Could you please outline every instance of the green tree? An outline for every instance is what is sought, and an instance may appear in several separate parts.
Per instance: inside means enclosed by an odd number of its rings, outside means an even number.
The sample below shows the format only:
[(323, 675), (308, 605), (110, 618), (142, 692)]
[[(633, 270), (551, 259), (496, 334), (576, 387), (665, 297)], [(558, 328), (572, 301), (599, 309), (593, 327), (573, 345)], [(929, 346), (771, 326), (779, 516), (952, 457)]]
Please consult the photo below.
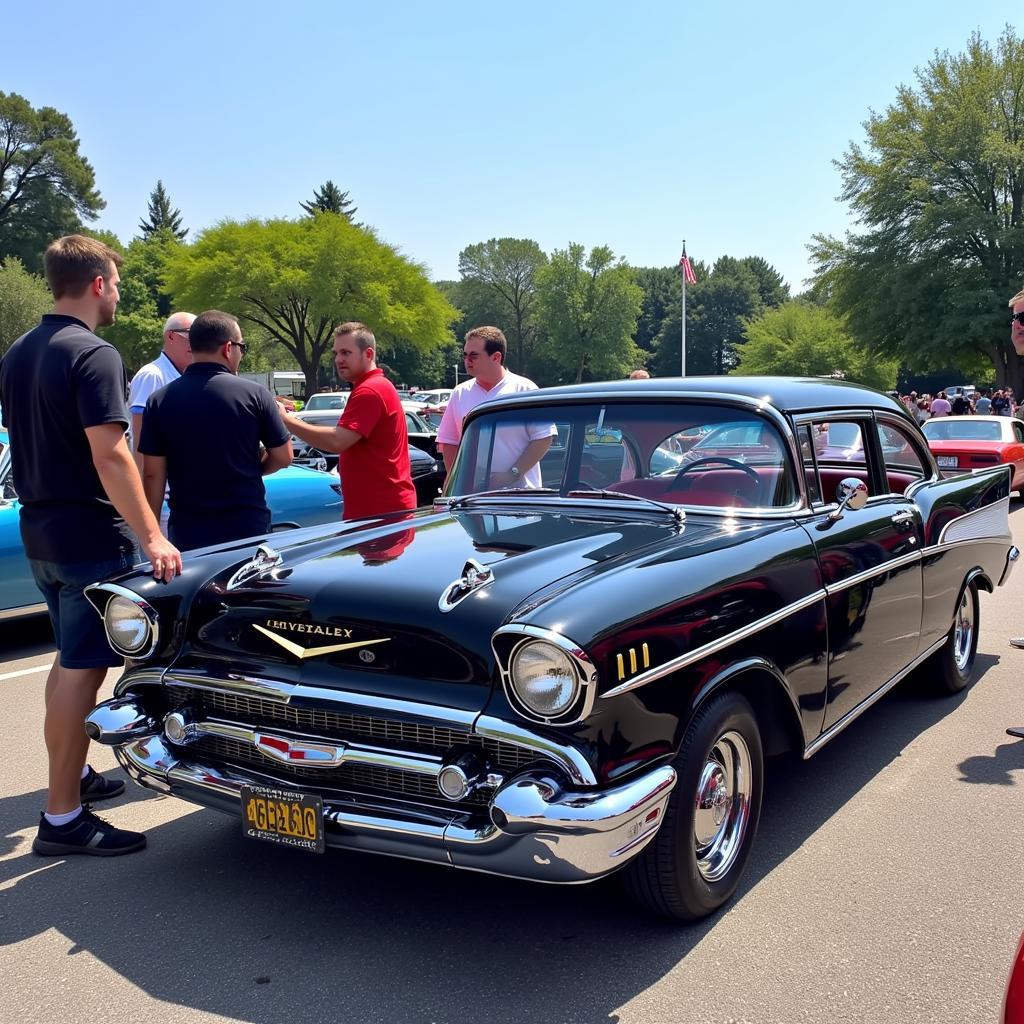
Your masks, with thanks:
[(145, 236), (135, 237), (126, 249), (120, 272), (120, 289), (121, 297), (114, 324), (101, 330), (101, 335), (118, 349), (127, 368), (133, 372), (158, 354), (162, 344), (163, 324), (172, 311), (172, 300), (165, 281), (168, 266), (172, 258), (183, 247), (173, 232), (165, 227)]
[(38, 324), (42, 315), (51, 309), (53, 300), (45, 280), (26, 271), (18, 257), (9, 257), (0, 261), (0, 355), (4, 352), (17, 338)]
[(93, 168), (79, 152), (79, 142), (70, 118), (51, 107), (34, 109), (26, 99), (15, 93), (0, 93), (0, 256), (18, 256), (30, 271), (41, 271), (43, 253), (48, 243), (56, 237), (80, 230), (83, 220), (93, 220), (105, 204), (96, 188)]
[(739, 262), (753, 273), (758, 283), (758, 291), (762, 305), (766, 307), (775, 307), (790, 300), (790, 292), (789, 287), (784, 281), (780, 273), (761, 256), (749, 256), (742, 258)]
[(192, 309), (221, 308), (260, 328), (288, 353), (306, 377), (307, 394), (316, 390), (318, 370), (333, 342), (333, 329), (340, 321), (359, 320), (370, 325), (383, 349), (403, 341), (426, 350), (450, 340), (449, 326), (458, 313), (429, 282), (422, 268), (379, 240), (371, 230), (351, 224), (342, 216), (319, 214), (311, 219), (233, 222), (227, 220), (203, 232), (192, 245), (180, 247), (169, 262), (166, 284), (178, 303)]
[(739, 363), (733, 372), (747, 375), (836, 376), (882, 390), (892, 389), (896, 383), (897, 361), (880, 359), (858, 344), (845, 328), (840, 318), (819, 306), (799, 301), (789, 301), (778, 307), (767, 309), (745, 326), (746, 342), (739, 351)]
[(616, 261), (612, 250), (605, 246), (594, 247), (588, 256), (583, 245), (572, 243), (564, 250), (555, 250), (547, 264), (538, 270), (539, 310), (547, 330), (546, 356), (564, 373), (569, 374), (576, 383), (589, 379), (622, 377), (637, 365), (641, 353), (633, 341), (641, 306), (642, 290), (635, 282), (632, 269), (623, 261)]
[(681, 270), (678, 266), (635, 268), (634, 273), (637, 284), (644, 290), (640, 316), (638, 320), (635, 342), (648, 358), (653, 351), (655, 342), (666, 319), (675, 312), (678, 325), (678, 315), (681, 310)]
[(900, 86), (895, 102), (881, 115), (873, 113), (866, 123), (867, 146), (852, 144), (838, 165), (843, 177), (842, 196), (865, 229), (840, 239), (818, 235), (810, 246), (817, 273), (816, 286), (847, 319), (854, 335), (871, 350), (900, 358), (916, 371), (969, 363), (979, 353), (994, 365), (997, 384), (1022, 392), (1024, 364), (1008, 343), (1007, 299), (1020, 288), (1024, 254), (1024, 41), (1008, 26), (994, 49), (975, 33), (963, 54), (938, 53), (917, 75), (917, 88)]
[[(687, 304), (686, 361), (687, 375), (718, 374), (728, 373), (737, 364), (739, 347), (744, 343), (744, 324), (763, 309), (759, 279), (744, 261), (725, 256), (719, 258), (709, 272), (703, 264), (693, 263), (698, 283), (687, 286)], [(666, 318), (656, 339), (653, 366), (657, 376), (677, 376), (681, 367), (681, 309), (675, 307)]]
[(349, 192), (340, 190), (331, 180), (327, 180), (322, 187), (316, 190), (311, 201), (299, 203), (301, 207), (309, 216), (314, 216), (318, 213), (333, 213), (344, 217), (351, 221), (357, 209), (348, 198)]
[(148, 220), (142, 220), (139, 226), (144, 238), (160, 231), (169, 231), (179, 242), (184, 240), (188, 233), (188, 229), (181, 227), (182, 216), (180, 210), (172, 207), (170, 198), (163, 185), (159, 179), (156, 186), (151, 192), (148, 205)]
[[(473, 296), (474, 289), (482, 289), (499, 315), (491, 322), (503, 328), (509, 343), (509, 364), (517, 373), (525, 372), (537, 338), (537, 272), (547, 263), (547, 257), (533, 239), (493, 238), (485, 242), (468, 246), (459, 254), (459, 271), (463, 282), (468, 285), (466, 296)], [(481, 325), (479, 320), (471, 326)], [(474, 304), (483, 305), (478, 299)]]

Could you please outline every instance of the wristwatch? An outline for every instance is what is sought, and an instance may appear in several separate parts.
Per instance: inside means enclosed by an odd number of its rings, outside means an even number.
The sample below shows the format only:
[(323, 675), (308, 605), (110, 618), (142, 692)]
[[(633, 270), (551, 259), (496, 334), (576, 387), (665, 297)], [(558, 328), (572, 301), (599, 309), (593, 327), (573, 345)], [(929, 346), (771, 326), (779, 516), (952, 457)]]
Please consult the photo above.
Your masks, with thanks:
[(513, 465), (509, 471), (514, 478), (518, 478), (520, 475), (520, 471), (517, 466)]

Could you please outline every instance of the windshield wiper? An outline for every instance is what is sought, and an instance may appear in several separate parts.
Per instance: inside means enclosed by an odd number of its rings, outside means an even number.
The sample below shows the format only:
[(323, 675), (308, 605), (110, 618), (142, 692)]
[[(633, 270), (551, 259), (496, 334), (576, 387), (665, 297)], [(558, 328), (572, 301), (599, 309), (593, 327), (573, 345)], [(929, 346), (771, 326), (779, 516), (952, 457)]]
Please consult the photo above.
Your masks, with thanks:
[(542, 487), (518, 487), (514, 488), (502, 488), (471, 493), (453, 498), (447, 506), (451, 509), (461, 507), (474, 499), (482, 499), (512, 495), (550, 495), (559, 493), (557, 489)]
[(585, 489), (568, 491), (565, 497), (574, 498), (590, 498), (594, 497), (616, 499), (626, 499), (641, 502), (650, 506), (656, 507), (667, 512), (681, 524), (685, 521), (686, 516), (685, 511), (680, 506), (662, 502), (648, 497), (627, 492), (619, 492), (607, 489)]

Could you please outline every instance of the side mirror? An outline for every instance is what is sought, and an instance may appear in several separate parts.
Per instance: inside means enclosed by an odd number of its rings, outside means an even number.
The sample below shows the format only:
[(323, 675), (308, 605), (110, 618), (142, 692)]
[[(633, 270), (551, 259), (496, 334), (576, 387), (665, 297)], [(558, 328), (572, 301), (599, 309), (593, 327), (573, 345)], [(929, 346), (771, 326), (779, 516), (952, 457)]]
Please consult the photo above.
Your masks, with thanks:
[(828, 521), (833, 522), (841, 518), (846, 510), (856, 511), (864, 507), (868, 498), (868, 488), (866, 483), (856, 478), (851, 477), (842, 479), (836, 488), (836, 498), (839, 503), (838, 507), (829, 514)]

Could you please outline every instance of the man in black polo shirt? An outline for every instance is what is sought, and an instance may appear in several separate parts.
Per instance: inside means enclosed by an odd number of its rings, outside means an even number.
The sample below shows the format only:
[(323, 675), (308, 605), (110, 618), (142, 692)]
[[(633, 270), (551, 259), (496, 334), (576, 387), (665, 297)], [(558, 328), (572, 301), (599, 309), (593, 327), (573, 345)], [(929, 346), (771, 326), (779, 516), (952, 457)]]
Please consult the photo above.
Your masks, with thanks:
[(169, 487), (169, 537), (183, 551), (270, 532), (270, 517), (262, 477), (292, 463), (291, 440), (269, 391), (236, 375), (246, 348), (236, 319), (213, 309), (201, 314), (190, 327), (189, 339), (193, 360), (179, 379), (152, 394), (146, 406), (138, 448), (144, 457), (144, 485), (152, 510), (159, 512), (166, 483)]
[(15, 341), (0, 363), (0, 402), (10, 435), (14, 479), (19, 492), (21, 536), (34, 578), (46, 600), (59, 656), (50, 671), (45, 688), (45, 739), (49, 763), (49, 791), (33, 849), (43, 855), (87, 854), (107, 857), (143, 848), (146, 836), (115, 828), (92, 813), (87, 802), (118, 795), (124, 784), (105, 779), (86, 765), (88, 742), (82, 723), (109, 668), (123, 663), (107, 644), (102, 622), (83, 595), (83, 587), (129, 569), (134, 545), (125, 522), (138, 537), (156, 577), (168, 580), (181, 570), (180, 554), (161, 534), (158, 523), (146, 503), (139, 474), (127, 444), (127, 377), (117, 350), (92, 332), (113, 322), (119, 297), (119, 255), (95, 240), (72, 234), (49, 245), (44, 257), (45, 272), (56, 303), (39, 326)]

